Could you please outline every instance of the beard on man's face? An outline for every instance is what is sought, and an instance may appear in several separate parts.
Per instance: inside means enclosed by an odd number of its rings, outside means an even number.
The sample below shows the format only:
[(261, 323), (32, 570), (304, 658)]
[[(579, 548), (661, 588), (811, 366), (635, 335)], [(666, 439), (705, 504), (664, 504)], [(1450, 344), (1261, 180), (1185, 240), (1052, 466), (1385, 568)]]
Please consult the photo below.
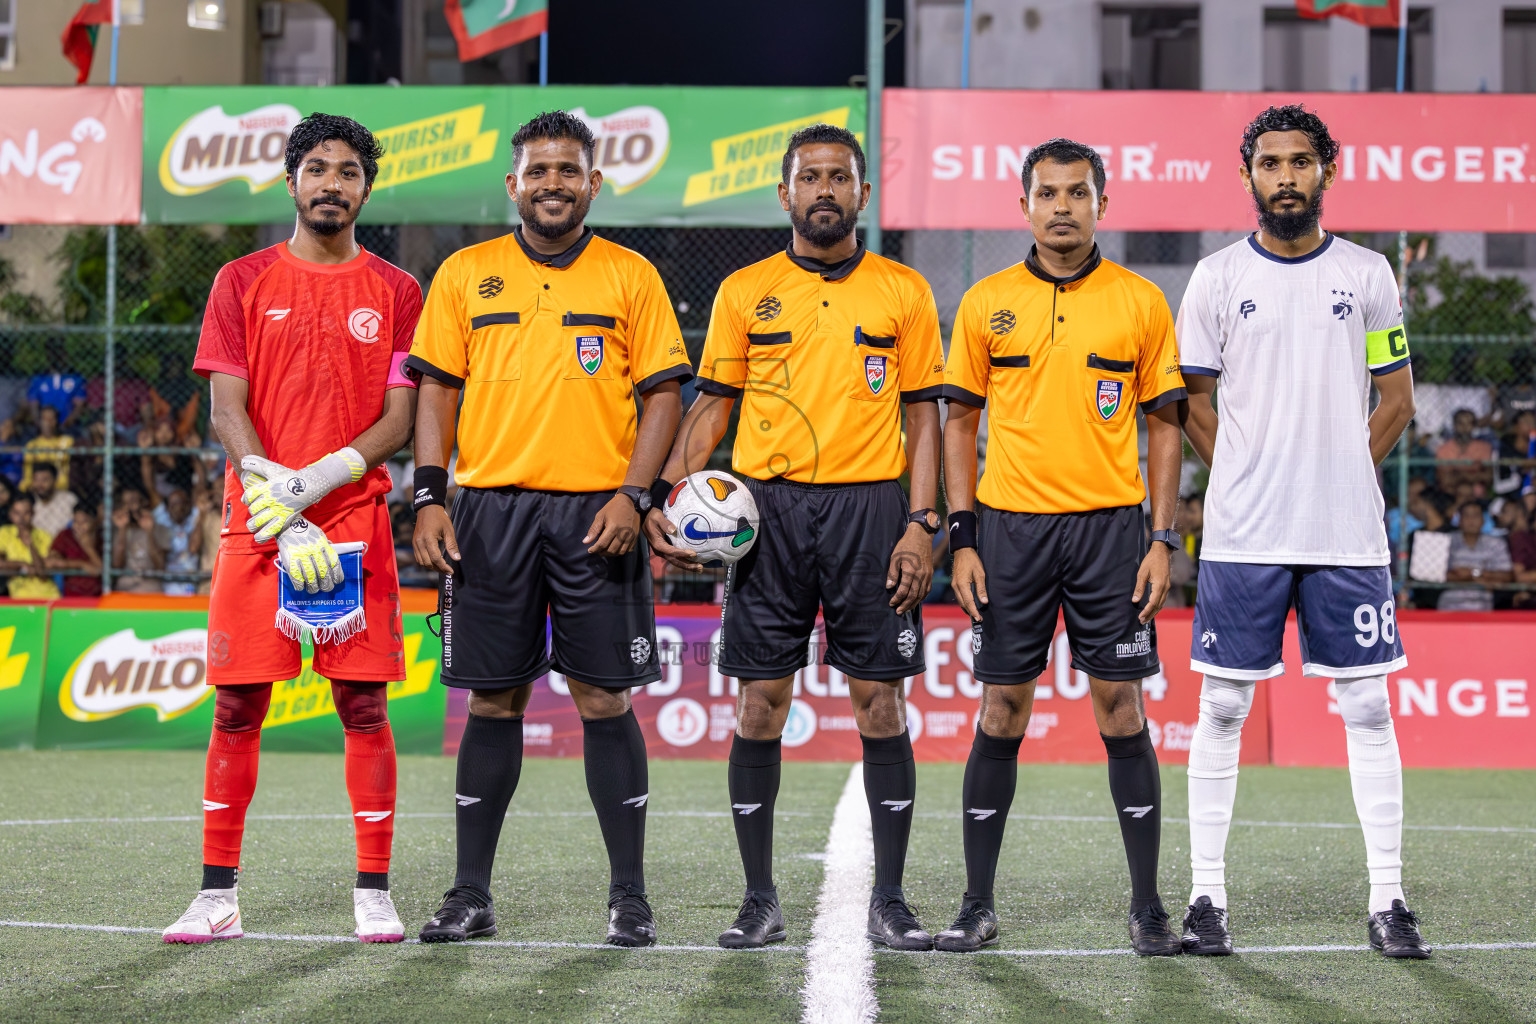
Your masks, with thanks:
[[(1260, 226), (1265, 233), (1282, 242), (1292, 242), (1316, 230), (1322, 214), (1322, 188), (1310, 196), (1296, 189), (1284, 188), (1272, 194), (1266, 199), (1256, 190), (1253, 196)], [(1286, 198), (1298, 200), (1305, 205), (1291, 210), (1272, 210), (1271, 205)]]
[[(819, 200), (802, 212), (792, 205), (791, 212), (792, 225), (795, 231), (810, 244), (818, 248), (828, 248), (842, 242), (855, 230), (858, 214), (857, 209), (846, 210), (831, 200)], [(831, 221), (817, 221), (813, 215), (820, 211), (835, 212), (839, 219)]]
[[(350, 203), (346, 200), (334, 196), (324, 195), (311, 200), (307, 210), (296, 200), (300, 217), (305, 227), (314, 234), (325, 237), (333, 236), (345, 230), (356, 218), (349, 217)], [(337, 215), (329, 216), (321, 214), (321, 210), (335, 210)]]
[[(557, 239), (571, 232), (581, 224), (590, 207), (590, 197), (584, 193), (576, 193), (543, 191), (539, 193), (527, 192), (518, 202), (519, 215), (525, 228), (546, 239)], [(560, 198), (568, 204), (565, 215), (554, 221), (544, 219), (538, 201), (553, 198)]]

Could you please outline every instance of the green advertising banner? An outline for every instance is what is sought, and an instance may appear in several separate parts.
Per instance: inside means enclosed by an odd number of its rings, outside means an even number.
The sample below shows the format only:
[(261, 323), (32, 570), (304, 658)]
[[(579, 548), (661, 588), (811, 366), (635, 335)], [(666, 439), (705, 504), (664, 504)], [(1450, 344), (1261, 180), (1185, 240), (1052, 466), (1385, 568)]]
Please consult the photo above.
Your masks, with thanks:
[(42, 691), (49, 608), (44, 604), (6, 604), (0, 606), (0, 749), (28, 749), (34, 746), (40, 696)]
[[(206, 684), (207, 612), (133, 611), (57, 608), (52, 615), (51, 649), (37, 713), (37, 748), (205, 748), (212, 725), (214, 689)], [(404, 618), (407, 680), (389, 684), (389, 717), (399, 753), (440, 754), (446, 701), (441, 688), (434, 686), (441, 648), (420, 614)], [(312, 672), (307, 647), (298, 678), (276, 684), (263, 730), (264, 751), (342, 751), (343, 736), (332, 702), (329, 682)]]
[(514, 223), (516, 210), (505, 194), (504, 177), (510, 166), (510, 139), (517, 126), (541, 110), (564, 108), (585, 119), (597, 137), (597, 162), (605, 181), (588, 220), (595, 225), (712, 226), (783, 226), (784, 217), (774, 192), (786, 139), (798, 128), (821, 120), (846, 127), (863, 137), (866, 95), (857, 89), (516, 86), (482, 87), (280, 86), (170, 87), (144, 89), (144, 218), (151, 223), (273, 223), (291, 220), (295, 209), (285, 187), (283, 159), (288, 133), (300, 117), (317, 110), (354, 117), (374, 131), (385, 151), (364, 220), (376, 224), (431, 223)]

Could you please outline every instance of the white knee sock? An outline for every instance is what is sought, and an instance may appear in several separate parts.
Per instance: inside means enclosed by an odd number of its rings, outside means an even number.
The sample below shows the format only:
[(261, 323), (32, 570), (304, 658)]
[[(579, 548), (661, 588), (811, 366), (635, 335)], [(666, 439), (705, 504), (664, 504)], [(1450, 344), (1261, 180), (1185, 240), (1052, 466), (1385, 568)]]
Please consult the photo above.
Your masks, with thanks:
[(1401, 762), (1390, 710), (1390, 700), (1385, 675), (1336, 681), (1337, 701), (1345, 726), (1350, 775), (1354, 800), (1365, 840), (1370, 886), (1369, 914), (1390, 909), (1394, 899), (1405, 899), (1401, 884), (1401, 860), (1403, 807)]
[(1190, 897), (1191, 905), (1201, 896), (1208, 896), (1216, 907), (1227, 907), (1224, 873), (1224, 853), (1235, 800), (1242, 727), (1252, 704), (1255, 683), (1206, 675), (1202, 687), (1198, 722), (1190, 744), (1188, 771), (1189, 807), (1193, 885)]

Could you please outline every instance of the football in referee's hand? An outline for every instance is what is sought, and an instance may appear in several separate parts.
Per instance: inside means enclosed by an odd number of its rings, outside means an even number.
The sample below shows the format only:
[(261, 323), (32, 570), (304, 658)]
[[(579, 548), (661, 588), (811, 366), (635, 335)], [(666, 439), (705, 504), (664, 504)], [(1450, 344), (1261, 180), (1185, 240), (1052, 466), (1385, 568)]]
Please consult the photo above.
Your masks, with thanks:
[(743, 557), (755, 542), (759, 527), (759, 513), (754, 499), (742, 482), (728, 473), (706, 470), (691, 474), (674, 486), (662, 508), (662, 512), (677, 529), (677, 535), (670, 540), (676, 546), (693, 552), (701, 563), (731, 564)]

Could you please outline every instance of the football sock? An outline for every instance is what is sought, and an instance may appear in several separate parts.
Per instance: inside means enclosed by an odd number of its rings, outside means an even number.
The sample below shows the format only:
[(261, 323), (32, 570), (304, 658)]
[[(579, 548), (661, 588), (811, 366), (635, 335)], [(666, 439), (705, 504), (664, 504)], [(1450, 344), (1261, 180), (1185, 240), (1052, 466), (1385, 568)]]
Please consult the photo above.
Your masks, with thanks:
[[(204, 888), (228, 888), (234, 885), (234, 872), (239, 864), (246, 813), (257, 783), (261, 734), (259, 728), (242, 732), (226, 732), (215, 727), (211, 736), (206, 762), (203, 803), (204, 813), (203, 842)], [(227, 868), (228, 875), (220, 875), (216, 880), (228, 880), (228, 885), (209, 885), (209, 867)]]
[(1390, 710), (1390, 699), (1385, 675), (1335, 681), (1337, 705), (1344, 721), (1350, 777), (1354, 800), (1365, 840), (1370, 885), (1369, 914), (1391, 909), (1393, 899), (1405, 899), (1401, 885), (1403, 804), (1401, 760)]
[(597, 815), (610, 861), (611, 889), (622, 888), (642, 893), (645, 887), (643, 863), (646, 805), (648, 801), (648, 768), (644, 737), (633, 711), (628, 709), (624, 714), (610, 718), (583, 720), (584, 759), (588, 791)]
[(1120, 737), (1101, 736), (1108, 755), (1109, 788), (1117, 810), (1131, 878), (1133, 911), (1157, 899), (1157, 872), (1160, 842), (1160, 780), (1157, 760), (1148, 729), (1145, 725), (1136, 735)]
[(1228, 906), (1224, 875), (1224, 854), (1235, 802), (1242, 727), (1252, 705), (1255, 683), (1206, 675), (1202, 686), (1198, 720), (1190, 745), (1187, 777), (1188, 783), (1190, 843), (1193, 885), (1189, 899), (1191, 905), (1202, 896), (1209, 897), (1215, 907), (1224, 908)]
[(355, 888), (368, 888), (389, 891), (388, 872), (368, 872), (358, 871)]
[(900, 735), (888, 738), (861, 737), (863, 752), (864, 785), (871, 815), (875, 865), (874, 884), (876, 888), (901, 887), (916, 789), (915, 765), (910, 735), (904, 730)]
[(1006, 738), (989, 736), (978, 727), (966, 765), (962, 790), (962, 827), (967, 886), (964, 901), (968, 904), (979, 902), (989, 908), (993, 907), (995, 873), (1008, 815), (1016, 789), (1017, 761), (1023, 737)]
[(489, 900), (491, 873), (500, 833), (509, 803), (518, 785), (523, 757), (523, 717), (497, 718), (469, 714), (458, 751), (455, 793), (457, 862), (455, 887), (472, 887)]
[(237, 868), (217, 865), (205, 864), (203, 866), (203, 878), (200, 889), (228, 889), (235, 888), (237, 884), (238, 872)]
[(781, 739), (753, 740), (735, 734), (729, 758), (728, 787), (734, 825), (745, 876), (746, 889), (756, 891), (772, 891), (774, 887), (772, 865), (774, 810), (781, 774)]
[[(346, 785), (352, 808), (357, 850), (357, 871), (370, 873), (388, 872), (393, 837), (396, 796), (396, 753), (391, 729), (386, 721), (381, 730), (369, 733), (346, 731), (344, 735)], [(359, 886), (373, 888), (388, 888), (384, 886)]]

